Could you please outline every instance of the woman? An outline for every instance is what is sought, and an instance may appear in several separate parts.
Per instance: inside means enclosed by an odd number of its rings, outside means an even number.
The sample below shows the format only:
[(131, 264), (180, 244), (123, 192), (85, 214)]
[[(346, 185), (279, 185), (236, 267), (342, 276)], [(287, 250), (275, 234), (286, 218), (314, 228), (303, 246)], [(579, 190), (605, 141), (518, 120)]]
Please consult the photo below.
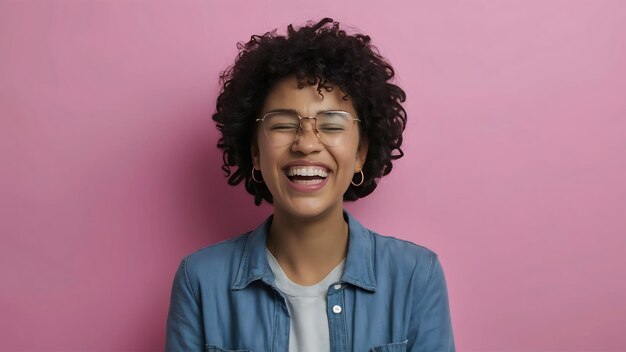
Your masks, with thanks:
[(243, 182), (258, 206), (263, 199), (273, 205), (273, 215), (255, 230), (232, 239), (202, 249), (184, 258), (174, 278), (167, 328), (166, 351), (455, 351), (445, 279), (437, 255), (429, 249), (396, 238), (382, 236), (365, 228), (343, 208), (344, 200), (351, 201), (370, 194), (376, 187), (377, 180), (391, 171), (393, 160), (401, 157), (402, 132), (406, 123), (406, 113), (400, 103), (405, 101), (404, 90), (388, 82), (394, 75), (393, 69), (377, 52), (366, 35), (348, 35), (330, 18), (295, 30), (290, 24), (286, 37), (267, 32), (238, 47), (241, 51), (234, 65), (221, 76), (222, 89), (213, 118), (222, 134), (218, 145), (224, 152), (224, 167), (232, 186)]

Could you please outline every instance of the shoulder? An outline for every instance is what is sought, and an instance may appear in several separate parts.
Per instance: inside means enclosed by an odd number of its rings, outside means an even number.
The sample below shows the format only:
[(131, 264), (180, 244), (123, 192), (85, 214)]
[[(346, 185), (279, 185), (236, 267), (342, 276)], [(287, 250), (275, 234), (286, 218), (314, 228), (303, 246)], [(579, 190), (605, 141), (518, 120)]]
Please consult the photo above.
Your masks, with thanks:
[(185, 273), (191, 281), (200, 281), (209, 280), (215, 283), (215, 279), (221, 277), (231, 277), (238, 267), (250, 232), (248, 232), (235, 237), (207, 246), (197, 250), (185, 256), (182, 264), (185, 269)]
[(377, 253), (383, 255), (391, 255), (395, 256), (400, 255), (404, 257), (416, 259), (419, 258), (425, 258), (430, 259), (438, 256), (436, 252), (425, 246), (417, 244), (413, 242), (393, 236), (383, 235), (369, 229), (369, 232), (376, 248)]
[(361, 255), (372, 253), (368, 257), (372, 259), (377, 269), (383, 270), (388, 269), (390, 270), (399, 269), (404, 273), (415, 268), (421, 269), (425, 267), (428, 270), (437, 259), (438, 255), (431, 249), (419, 244), (393, 236), (383, 235), (361, 224), (356, 218), (346, 211), (345, 215), (349, 223), (350, 229), (355, 234), (356, 246), (360, 249), (354, 252)]
[(212, 261), (222, 261), (227, 258), (231, 257), (234, 252), (242, 251), (245, 246), (250, 231), (237, 236), (199, 249), (187, 255), (186, 258), (188, 262), (193, 263)]
[(371, 230), (369, 231), (374, 247), (375, 258), (378, 265), (382, 265), (390, 269), (395, 269), (407, 273), (411, 272), (414, 274), (419, 273), (428, 276), (432, 271), (438, 260), (438, 254), (426, 246), (420, 245), (410, 241), (387, 235), (382, 235)]

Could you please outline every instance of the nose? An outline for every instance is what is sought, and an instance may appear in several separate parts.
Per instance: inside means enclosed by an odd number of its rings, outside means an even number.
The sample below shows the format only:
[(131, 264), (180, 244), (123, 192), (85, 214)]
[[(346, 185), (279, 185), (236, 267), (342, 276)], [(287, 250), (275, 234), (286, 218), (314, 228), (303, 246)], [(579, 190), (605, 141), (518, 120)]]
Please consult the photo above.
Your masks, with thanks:
[(317, 135), (316, 136), (314, 121), (313, 119), (303, 119), (301, 122), (301, 127), (297, 134), (296, 133), (295, 139), (292, 145), (292, 151), (307, 154), (321, 150), (323, 146)]

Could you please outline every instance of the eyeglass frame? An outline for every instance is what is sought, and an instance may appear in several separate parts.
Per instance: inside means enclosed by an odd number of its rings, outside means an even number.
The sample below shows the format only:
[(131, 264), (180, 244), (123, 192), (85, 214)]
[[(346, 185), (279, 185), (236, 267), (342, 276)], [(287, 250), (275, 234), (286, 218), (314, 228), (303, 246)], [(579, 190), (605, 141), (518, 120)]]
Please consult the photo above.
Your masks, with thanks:
[[(355, 117), (350, 113), (346, 111), (342, 110), (323, 110), (319, 111), (313, 116), (301, 116), (296, 110), (288, 109), (276, 109), (278, 110), (273, 110), (266, 113), (260, 118), (256, 118), (255, 122), (261, 122), (265, 133), (267, 136), (267, 131), (263, 125), (265, 118), (269, 115), (279, 113), (289, 113), (293, 114), (298, 117), (299, 121), (297, 130), (292, 143), (296, 140), (298, 135), (302, 135), (304, 133), (303, 120), (313, 120), (313, 132), (321, 143), (325, 145), (330, 146), (331, 145), (326, 144), (319, 135), (319, 131), (317, 128), (317, 118), (320, 113), (340, 113), (348, 115), (352, 120), (352, 128), (355, 122), (361, 123), (363, 121), (360, 119)], [(288, 145), (288, 143), (284, 145)]]

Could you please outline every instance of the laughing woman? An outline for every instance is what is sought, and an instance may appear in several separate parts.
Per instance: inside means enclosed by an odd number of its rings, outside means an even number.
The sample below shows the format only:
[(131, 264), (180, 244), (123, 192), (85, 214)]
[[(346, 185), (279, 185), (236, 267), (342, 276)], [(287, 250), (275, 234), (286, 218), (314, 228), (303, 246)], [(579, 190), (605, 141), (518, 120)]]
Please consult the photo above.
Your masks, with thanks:
[(379, 179), (392, 170), (392, 160), (402, 157), (401, 142), (406, 119), (404, 91), (390, 82), (395, 72), (370, 43), (370, 37), (361, 34), (347, 35), (332, 18), (295, 29), (290, 24), (286, 37), (272, 32), (256, 36), (240, 47), (240, 53), (233, 66), (221, 75), (222, 88), (213, 117), (222, 136), (217, 146), (223, 150), (224, 164), (231, 186), (243, 182), (258, 206), (263, 200), (273, 204), (273, 214), (255, 230), (226, 241), (206, 247), (183, 258), (174, 279), (167, 323), (166, 351), (416, 351), (455, 351), (445, 278), (437, 254), (427, 248), (399, 239), (380, 235), (364, 227), (344, 209), (344, 201), (354, 201), (373, 192)]

